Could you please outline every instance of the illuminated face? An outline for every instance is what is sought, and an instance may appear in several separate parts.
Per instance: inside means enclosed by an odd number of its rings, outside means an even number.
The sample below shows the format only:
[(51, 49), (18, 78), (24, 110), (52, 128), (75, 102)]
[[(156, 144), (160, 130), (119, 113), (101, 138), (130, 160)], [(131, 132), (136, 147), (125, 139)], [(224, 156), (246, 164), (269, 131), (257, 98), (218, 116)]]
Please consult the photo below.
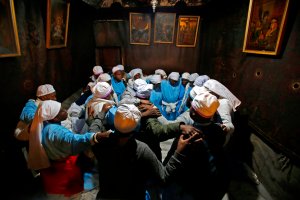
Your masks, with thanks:
[(123, 77), (122, 72), (119, 70), (115, 72), (114, 75), (114, 76), (117, 81), (121, 81)]

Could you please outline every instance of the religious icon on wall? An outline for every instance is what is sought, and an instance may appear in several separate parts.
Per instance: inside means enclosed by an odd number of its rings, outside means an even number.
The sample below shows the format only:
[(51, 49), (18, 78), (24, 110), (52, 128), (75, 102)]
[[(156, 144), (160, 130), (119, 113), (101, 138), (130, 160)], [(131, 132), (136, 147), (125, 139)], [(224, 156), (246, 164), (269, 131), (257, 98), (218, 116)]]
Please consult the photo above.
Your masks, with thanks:
[(150, 45), (151, 27), (151, 19), (150, 14), (138, 13), (130, 13), (130, 44)]
[(195, 47), (198, 35), (198, 28), (199, 24), (200, 16), (179, 16), (178, 21), (177, 39), (176, 46), (181, 47)]
[(287, 10), (288, 8), (289, 0), (250, 0), (244, 42), (243, 48), (243, 52), (259, 54), (276, 55), (278, 54), (282, 41), (283, 33), (286, 21)]
[(7, 57), (20, 56), (21, 54), (19, 40), (17, 26), (15, 12), (14, 5), (14, 1), (12, 0), (0, 0), (0, 58), (3, 57)]
[(154, 43), (173, 43), (173, 39), (174, 35), (175, 27), (176, 14), (174, 13), (156, 13), (155, 15), (154, 34)]
[(47, 26), (46, 43), (46, 47), (49, 48), (55, 48), (66, 47), (67, 41), (68, 30), (69, 12), (70, 3), (69, 3), (65, 0), (47, 0)]

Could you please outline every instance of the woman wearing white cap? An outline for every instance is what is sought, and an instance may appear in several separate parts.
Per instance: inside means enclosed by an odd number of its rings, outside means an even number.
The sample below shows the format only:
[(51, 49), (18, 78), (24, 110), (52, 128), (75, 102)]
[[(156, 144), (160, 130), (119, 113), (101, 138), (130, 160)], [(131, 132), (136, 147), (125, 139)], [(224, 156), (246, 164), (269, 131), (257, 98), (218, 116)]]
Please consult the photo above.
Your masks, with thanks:
[(36, 95), (37, 99), (29, 99), (27, 103), (25, 105), (22, 111), (20, 116), (20, 120), (16, 127), (14, 136), (19, 140), (26, 141), (28, 140), (28, 131), (26, 130), (31, 122), (34, 116), (38, 106), (42, 101), (49, 100), (56, 100), (56, 92), (54, 88), (51, 84), (43, 84), (45, 85), (41, 85), (37, 88)]
[(111, 199), (136, 200), (145, 199), (145, 195), (147, 184), (150, 181), (161, 183), (166, 183), (177, 172), (177, 168), (180, 168), (184, 159), (183, 151), (187, 146), (187, 144), (199, 134), (196, 133), (184, 140), (182, 136), (180, 137), (176, 151), (165, 167), (162, 164), (148, 146), (144, 143), (134, 138), (135, 130), (141, 119), (141, 114), (137, 107), (131, 104), (124, 104), (119, 106), (114, 119), (114, 122), (116, 129), (115, 133), (111, 134), (110, 138), (104, 140), (93, 146), (93, 151), (98, 160), (99, 182), (100, 189), (97, 196), (97, 199)]
[(111, 84), (114, 90), (118, 97), (118, 101), (122, 100), (121, 99), (121, 96), (125, 90), (126, 88), (126, 84), (123, 79), (123, 73), (124, 67), (123, 69), (118, 65), (112, 68), (112, 70), (113, 76), (112, 74)]
[(160, 110), (161, 110), (163, 116), (168, 120), (175, 120), (180, 113), (178, 111), (181, 104), (182, 99), (184, 95), (184, 88), (181, 83), (179, 76), (180, 76), (178, 72), (173, 72), (169, 74), (168, 79), (169, 80), (164, 80), (161, 82), (162, 98), (162, 106)]
[(101, 139), (101, 135), (107, 133), (96, 133), (88, 132), (84, 134), (75, 134), (59, 124), (61, 121), (66, 119), (67, 115), (66, 110), (61, 107), (61, 103), (56, 101), (48, 100), (40, 104), (35, 115), (30, 129), (29, 140), (28, 168), (35, 170), (40, 170), (44, 188), (47, 194), (52, 195), (57, 195), (63, 199), (63, 197), (69, 197), (77, 194), (83, 191), (83, 178), (80, 169), (76, 164), (77, 155), (88, 148), (97, 141)]

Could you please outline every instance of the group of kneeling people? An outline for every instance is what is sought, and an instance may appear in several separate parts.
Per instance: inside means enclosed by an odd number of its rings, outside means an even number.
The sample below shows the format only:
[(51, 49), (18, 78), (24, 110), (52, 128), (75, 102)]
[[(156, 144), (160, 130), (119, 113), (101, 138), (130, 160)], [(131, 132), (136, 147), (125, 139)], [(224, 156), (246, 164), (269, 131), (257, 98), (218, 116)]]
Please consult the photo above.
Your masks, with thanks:
[[(231, 118), (232, 113), (241, 102), (221, 84), (217, 87), (191, 86), (185, 101), (185, 108), (174, 120), (162, 115), (162, 110), (150, 99), (153, 86), (149, 87), (147, 82), (140, 77), (127, 82), (125, 90), (120, 95), (116, 95), (115, 89), (110, 81), (96, 81), (89, 85), (91, 94), (83, 105), (73, 103), (68, 110), (64, 109), (60, 102), (56, 101), (55, 89), (49, 84), (39, 86), (37, 90), (37, 100), (28, 100), (21, 114), (19, 123), (15, 132), (15, 137), (20, 140), (28, 141), (28, 167), (39, 172), (47, 194), (54, 194), (63, 195), (67, 198), (75, 196), (83, 191), (83, 181), (82, 170), (78, 162), (78, 156), (83, 154), (95, 161), (99, 178), (99, 191), (96, 199), (126, 199), (130, 200), (155, 199), (221, 199), (226, 189), (226, 157), (224, 153), (224, 147), (233, 131), (228, 125), (231, 121), (225, 123), (225, 119)], [(175, 138), (166, 158), (162, 160), (160, 142)], [(222, 106), (222, 101), (227, 103), (226, 109), (217, 110)], [(230, 94), (227, 99), (223, 93)], [(228, 108), (228, 103), (232, 106)]]

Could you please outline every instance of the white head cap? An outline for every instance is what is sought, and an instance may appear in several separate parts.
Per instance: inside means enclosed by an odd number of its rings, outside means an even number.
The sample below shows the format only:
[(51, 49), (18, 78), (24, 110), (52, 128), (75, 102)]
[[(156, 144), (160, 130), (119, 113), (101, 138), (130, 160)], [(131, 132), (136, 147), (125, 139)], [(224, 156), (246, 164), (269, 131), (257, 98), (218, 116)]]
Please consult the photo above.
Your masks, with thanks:
[(194, 82), (197, 77), (199, 77), (199, 74), (197, 73), (192, 73), (191, 75), (190, 73), (189, 80), (190, 82)]
[(204, 118), (210, 118), (214, 115), (217, 110), (217, 109), (219, 106), (219, 102), (217, 98), (213, 95), (208, 92), (204, 92), (204, 93), (197, 95), (193, 100), (191, 104), (193, 108), (198, 114)]
[(155, 69), (155, 74), (157, 74), (161, 75), (164, 79), (167, 78), (167, 75), (165, 71), (161, 69), (157, 69), (156, 71)]
[(193, 99), (198, 95), (204, 93), (204, 92), (208, 92), (208, 91), (205, 87), (201, 86), (202, 87), (196, 86), (195, 86), (191, 89), (190, 93), (190, 97)]
[(209, 76), (205, 75), (200, 75), (202, 76), (198, 76), (195, 80), (193, 85), (198, 86), (203, 86), (203, 85), (206, 81), (210, 79)]
[(122, 68), (118, 67), (120, 66), (118, 65), (112, 68), (112, 72), (113, 74), (117, 71), (122, 71)]
[(173, 79), (171, 80), (178, 81), (179, 80), (180, 74), (177, 72), (171, 72), (168, 77), (168, 79)]
[(93, 74), (95, 75), (99, 75), (103, 73), (103, 70), (101, 66), (94, 66), (93, 69)]
[(99, 74), (101, 75), (97, 78), (97, 82), (106, 82), (111, 80), (111, 76), (107, 73), (102, 73), (104, 74)]
[(157, 74), (155, 74), (151, 76), (150, 81), (152, 84), (156, 84), (161, 83), (161, 75)]
[(182, 74), (181, 78), (183, 79), (187, 79), (188, 81), (190, 74), (187, 72), (186, 72)]
[(36, 96), (39, 97), (44, 96), (48, 94), (54, 93), (55, 91), (54, 87), (50, 84), (43, 84), (45, 85), (40, 85), (37, 89)]
[(131, 104), (121, 104), (118, 108), (115, 115), (114, 120), (114, 125), (116, 129), (122, 133), (129, 133), (133, 131), (137, 126), (139, 123), (141, 119), (141, 113), (135, 105)]
[(103, 99), (107, 98), (112, 91), (112, 89), (111, 85), (106, 82), (98, 82), (91, 90), (94, 95), (94, 97), (100, 98)]

